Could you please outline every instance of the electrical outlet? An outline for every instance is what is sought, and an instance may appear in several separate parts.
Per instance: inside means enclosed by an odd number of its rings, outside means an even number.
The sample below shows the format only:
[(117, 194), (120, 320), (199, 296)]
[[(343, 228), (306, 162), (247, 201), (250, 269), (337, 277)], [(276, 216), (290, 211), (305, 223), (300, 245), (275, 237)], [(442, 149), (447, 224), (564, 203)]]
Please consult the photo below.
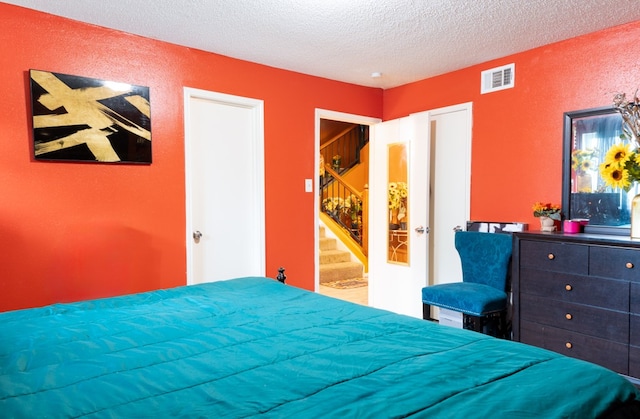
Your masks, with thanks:
[(313, 184), (312, 179), (305, 179), (305, 192), (313, 192)]

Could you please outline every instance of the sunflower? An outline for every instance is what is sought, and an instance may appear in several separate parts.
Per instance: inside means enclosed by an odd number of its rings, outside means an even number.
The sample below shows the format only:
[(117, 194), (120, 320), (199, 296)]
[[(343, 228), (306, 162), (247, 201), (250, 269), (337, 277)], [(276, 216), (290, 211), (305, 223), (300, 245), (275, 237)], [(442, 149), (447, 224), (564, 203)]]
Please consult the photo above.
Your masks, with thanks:
[(390, 182), (388, 187), (388, 191), (389, 209), (398, 209), (406, 206), (406, 200), (408, 196), (407, 182)]
[(628, 190), (631, 184), (629, 177), (629, 172), (625, 168), (614, 163), (606, 163), (606, 162), (600, 165), (600, 172), (601, 176), (606, 184), (614, 188), (618, 187), (623, 189)]
[(581, 166), (581, 162), (579, 156), (575, 153), (579, 150), (575, 150), (577, 151), (574, 151), (571, 158), (572, 163), (572, 167), (575, 171), (576, 170)]
[(607, 151), (604, 164), (607, 164), (620, 167), (624, 167), (625, 163), (629, 160), (631, 153), (629, 144), (615, 144)]

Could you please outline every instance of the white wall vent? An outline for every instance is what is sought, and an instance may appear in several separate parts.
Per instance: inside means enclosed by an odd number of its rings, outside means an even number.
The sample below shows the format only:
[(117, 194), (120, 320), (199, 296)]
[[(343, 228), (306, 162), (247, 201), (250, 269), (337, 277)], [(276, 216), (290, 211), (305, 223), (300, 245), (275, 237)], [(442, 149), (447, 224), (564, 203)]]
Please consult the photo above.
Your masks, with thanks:
[(514, 87), (515, 81), (515, 64), (514, 63), (499, 67), (488, 70), (482, 71), (481, 76), (481, 94), (497, 91)]

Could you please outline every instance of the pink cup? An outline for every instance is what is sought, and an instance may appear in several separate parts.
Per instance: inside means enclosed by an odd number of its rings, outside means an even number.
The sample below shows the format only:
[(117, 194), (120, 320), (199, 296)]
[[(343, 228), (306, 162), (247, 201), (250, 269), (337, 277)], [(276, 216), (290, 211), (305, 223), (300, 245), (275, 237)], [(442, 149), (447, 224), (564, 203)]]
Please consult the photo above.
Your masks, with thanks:
[(563, 229), (564, 233), (574, 234), (576, 233), (580, 233), (582, 228), (582, 224), (578, 221), (570, 220), (565, 220), (563, 223)]

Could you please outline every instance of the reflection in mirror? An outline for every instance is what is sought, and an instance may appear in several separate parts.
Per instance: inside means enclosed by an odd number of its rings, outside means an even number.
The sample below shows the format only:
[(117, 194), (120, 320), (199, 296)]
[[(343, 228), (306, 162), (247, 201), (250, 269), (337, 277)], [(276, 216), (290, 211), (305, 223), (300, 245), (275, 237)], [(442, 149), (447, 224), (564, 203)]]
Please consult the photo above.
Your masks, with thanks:
[(606, 153), (613, 144), (626, 142), (620, 139), (622, 132), (622, 117), (613, 107), (606, 107), (565, 113), (564, 118), (563, 192), (562, 201), (563, 218), (574, 220), (578, 219), (589, 220), (584, 232), (591, 233), (629, 235), (631, 199), (638, 193), (636, 186), (626, 193), (623, 189), (608, 186), (600, 176), (599, 167), (605, 160)]
[(405, 143), (395, 143), (388, 146), (388, 208), (389, 212), (388, 235), (388, 262), (405, 264), (409, 264), (408, 252), (409, 248), (409, 241), (408, 228), (409, 216), (408, 205), (409, 195), (407, 179), (408, 175), (407, 160), (407, 147)]

